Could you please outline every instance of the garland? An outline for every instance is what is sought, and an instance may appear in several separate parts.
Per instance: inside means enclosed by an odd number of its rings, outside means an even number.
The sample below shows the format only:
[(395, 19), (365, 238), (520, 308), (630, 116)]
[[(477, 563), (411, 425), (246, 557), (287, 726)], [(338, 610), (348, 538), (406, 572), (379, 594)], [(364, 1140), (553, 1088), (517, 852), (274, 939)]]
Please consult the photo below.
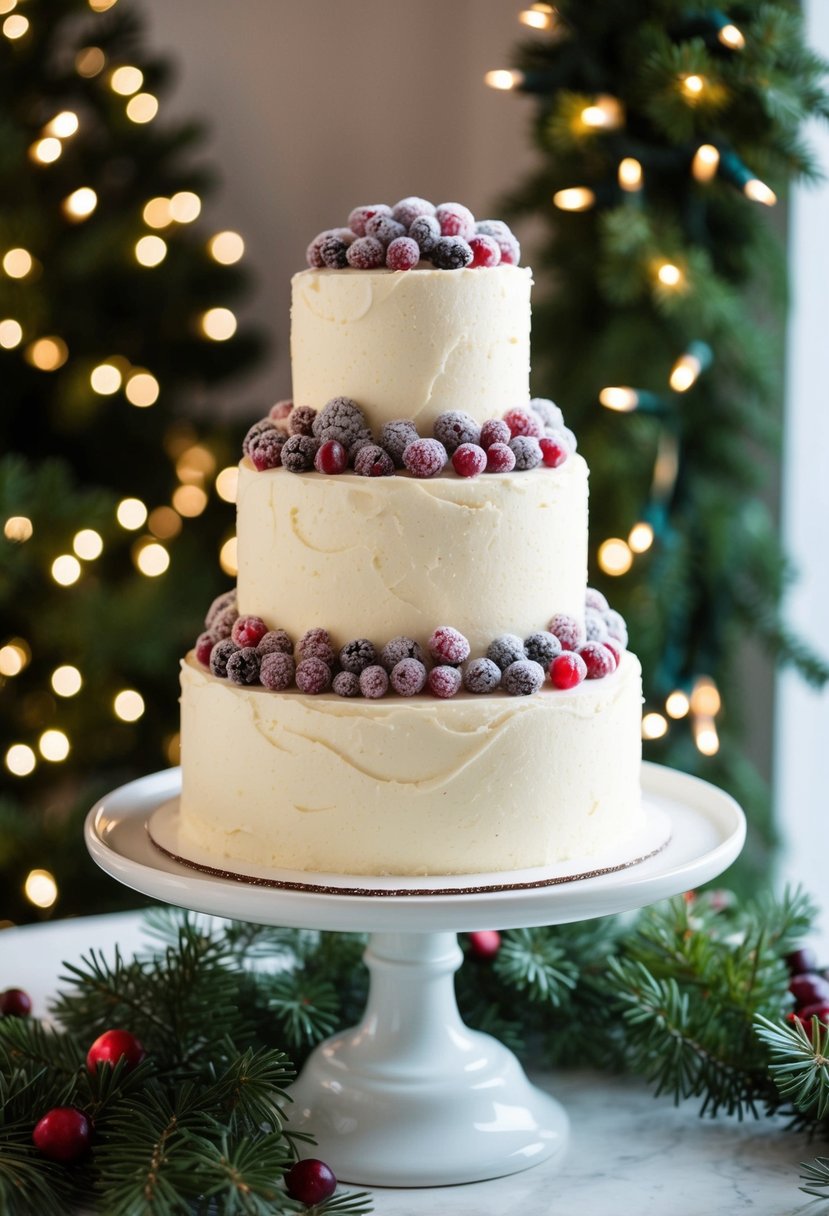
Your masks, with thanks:
[[(164, 907), (148, 911), (149, 951), (130, 960), (93, 951), (66, 967), (48, 1025), (27, 1016), (25, 992), (9, 989), (0, 1000), (0, 1209), (8, 1216), (63, 1216), (72, 1202), (112, 1216), (176, 1216), (193, 1213), (368, 1213), (368, 1195), (332, 1191), (305, 1135), (290, 1132), (279, 1103), (297, 1069), (317, 1042), (359, 1018), (368, 988), (361, 935), (308, 932), (217, 922)], [(635, 915), (573, 925), (468, 935), (466, 964), (458, 974), (458, 998), (465, 1021), (500, 1037), (533, 1062), (630, 1070), (661, 1092), (701, 1100), (701, 1113), (757, 1116), (785, 1113), (793, 1126), (827, 1136), (829, 1129), (829, 1018), (796, 1017), (790, 966), (802, 970), (804, 953), (795, 948), (811, 928), (816, 909), (799, 890), (741, 905), (726, 891), (674, 898)], [(801, 1174), (805, 1193), (829, 1199), (829, 1156), (817, 1157)], [(43, 1115), (68, 1108), (87, 1123), (87, 1142), (55, 1133)], [(819, 989), (825, 980), (815, 972), (810, 982)], [(276, 970), (261, 967), (264, 959), (279, 962)]]

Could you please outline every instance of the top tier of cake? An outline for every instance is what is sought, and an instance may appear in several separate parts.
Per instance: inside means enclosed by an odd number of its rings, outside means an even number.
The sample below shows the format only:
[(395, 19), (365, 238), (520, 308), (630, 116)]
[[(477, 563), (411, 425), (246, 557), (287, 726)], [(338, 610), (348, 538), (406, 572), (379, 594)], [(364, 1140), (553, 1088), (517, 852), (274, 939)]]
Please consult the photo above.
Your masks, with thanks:
[(463, 410), (481, 423), (529, 400), (531, 269), (504, 265), (489, 269), (434, 270), (424, 268), (409, 272), (342, 270), (305, 270), (292, 278), (291, 349), (294, 403), (320, 408), (331, 398), (348, 395), (360, 404), (374, 430), (393, 418), (411, 418), (422, 435), (429, 435), (436, 416), (447, 410)]

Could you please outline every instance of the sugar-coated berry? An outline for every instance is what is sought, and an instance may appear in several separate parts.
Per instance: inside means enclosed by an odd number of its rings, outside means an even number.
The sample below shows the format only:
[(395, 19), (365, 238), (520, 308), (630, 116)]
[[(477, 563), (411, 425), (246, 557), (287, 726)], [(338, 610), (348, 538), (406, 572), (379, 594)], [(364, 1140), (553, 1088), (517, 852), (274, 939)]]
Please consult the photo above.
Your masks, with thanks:
[(430, 201), (415, 196), (410, 196), (399, 201), (392, 209), (392, 217), (408, 229), (415, 220), (422, 216), (434, 216), (436, 208)]
[(409, 228), (408, 234), (411, 239), (415, 240), (419, 247), (422, 257), (428, 258), (441, 236), (440, 226), (437, 220), (432, 215), (423, 215), (416, 218)]
[(564, 441), (568, 446), (571, 453), (578, 451), (578, 442), (575, 434), (569, 427), (564, 426), (557, 428), (557, 434), (560, 434)]
[(217, 640), (215, 636), (210, 631), (201, 633), (196, 642), (194, 650), (197, 661), (204, 667), (209, 667), (211, 652)]
[(456, 629), (450, 626), (438, 626), (430, 637), (428, 644), (429, 653), (436, 663), (443, 664), (458, 665), (466, 661), (470, 653), (470, 644), (464, 635)]
[(487, 649), (486, 656), (497, 665), (502, 672), (509, 666), (517, 661), (524, 660), (526, 656), (522, 639), (516, 635), (504, 634), (493, 640)]
[(586, 634), (583, 624), (567, 614), (557, 613), (550, 621), (548, 627), (549, 631), (556, 636), (561, 644), (563, 650), (578, 650), (586, 642)]
[(413, 421), (409, 419), (396, 419), (386, 422), (382, 427), (379, 441), (380, 445), (391, 457), (397, 468), (403, 467), (403, 453), (406, 447), (420, 437)]
[(434, 266), (439, 269), (450, 270), (466, 268), (471, 263), (473, 255), (470, 246), (463, 238), (454, 236), (442, 236), (436, 242), (428, 256)]
[(434, 438), (442, 443), (450, 456), (462, 443), (478, 444), (480, 437), (480, 424), (468, 414), (459, 410), (441, 412), (435, 420), (433, 428)]
[(363, 411), (356, 401), (348, 397), (339, 396), (329, 400), (312, 420), (311, 427), (312, 434), (322, 442), (336, 440), (347, 448), (366, 427), (366, 419)]
[(260, 670), (261, 658), (254, 646), (244, 646), (228, 658), (226, 669), (227, 678), (233, 684), (246, 686), (260, 683)]
[(494, 238), (501, 238), (512, 235), (511, 230), (508, 225), (504, 221), (497, 219), (487, 219), (476, 221), (475, 226), (476, 233), (488, 235)]
[(520, 247), (518, 242), (511, 230), (506, 223), (500, 220), (483, 220), (476, 223), (475, 227), (477, 233), (486, 235), (494, 239), (500, 250), (502, 264), (518, 265), (520, 261)]
[(458, 475), (467, 478), (476, 477), (486, 470), (487, 464), (487, 453), (483, 448), (473, 443), (464, 443), (456, 449), (451, 458), (453, 468)]
[(613, 656), (617, 670), (620, 664), (623, 651), (622, 649), (616, 641), (608, 639), (602, 643), (605, 647)]
[(339, 664), (346, 671), (358, 675), (369, 666), (377, 662), (377, 655), (375, 645), (368, 639), (363, 638), (350, 641), (339, 652)]
[(497, 242), (490, 236), (483, 234), (477, 234), (468, 238), (468, 242), (473, 255), (471, 268), (491, 268), (499, 265), (501, 258), (501, 251)]
[(550, 665), (549, 670), (551, 682), (556, 688), (564, 690), (572, 688), (579, 684), (586, 678), (587, 670), (585, 662), (576, 651), (566, 651), (554, 659)]
[(438, 439), (418, 439), (407, 445), (403, 453), (403, 460), (405, 468), (417, 478), (430, 478), (440, 473), (447, 463), (448, 457), (444, 446)]
[(807, 1006), (812, 1004), (829, 1002), (829, 981), (819, 973), (809, 972), (792, 976), (789, 985), (789, 990), (794, 998), (797, 1006)]
[(354, 208), (350, 213), (348, 219), (348, 227), (358, 236), (363, 238), (366, 234), (366, 225), (369, 220), (377, 215), (391, 216), (392, 212), (390, 207), (386, 204), (369, 204)]
[(461, 671), (456, 667), (445, 665), (439, 665), (430, 669), (427, 678), (427, 684), (430, 691), (436, 696), (442, 699), (447, 699), (452, 697), (460, 690), (463, 679)]
[(486, 450), (495, 443), (508, 444), (511, 437), (509, 427), (502, 419), (490, 419), (485, 421), (481, 429), (479, 441), (480, 446)]
[(626, 623), (621, 614), (612, 609), (607, 609), (604, 613), (604, 620), (607, 627), (610, 638), (616, 640), (621, 645), (623, 649), (626, 649), (628, 644), (628, 633)]
[(280, 651), (273, 651), (262, 656), (260, 667), (260, 682), (262, 686), (272, 691), (284, 691), (292, 686), (296, 670), (293, 655)]
[(519, 471), (527, 471), (538, 467), (542, 461), (542, 454), (538, 439), (532, 436), (518, 435), (510, 439), (509, 446), (515, 456), (515, 468)]
[(529, 436), (541, 439), (544, 433), (540, 418), (530, 409), (515, 408), (506, 412), (503, 420), (509, 428), (511, 438), (517, 436)]
[(585, 608), (585, 628), (586, 640), (589, 642), (594, 641), (604, 643), (609, 639), (609, 633), (602, 613), (595, 609)]
[(487, 450), (487, 460), (486, 473), (505, 473), (513, 470), (516, 462), (515, 454), (508, 444), (500, 442), (492, 442)]
[(784, 960), (791, 975), (818, 971), (818, 961), (814, 950), (808, 947), (801, 947), (784, 955)]
[(221, 594), (214, 599), (209, 608), (204, 621), (204, 626), (206, 630), (211, 630), (215, 621), (219, 615), (225, 612), (229, 609), (233, 610), (235, 617), (237, 605), (237, 596), (236, 589), (234, 588)]
[(537, 631), (524, 640), (524, 650), (528, 659), (540, 664), (546, 669), (555, 657), (562, 652), (561, 644), (558, 639), (548, 631)]
[(288, 417), (287, 424), (289, 435), (293, 436), (297, 435), (312, 436), (313, 432), (313, 424), (318, 412), (311, 406), (295, 406)]
[(314, 467), (316, 471), (325, 474), (339, 474), (347, 468), (348, 462), (348, 453), (341, 443), (334, 439), (330, 439), (322, 442), (314, 457)]
[(435, 217), (440, 225), (441, 234), (445, 237), (458, 237), (467, 238), (475, 234), (475, 219), (470, 210), (462, 204), (451, 202), (439, 204), (435, 210)]
[(260, 640), (257, 646), (257, 650), (261, 658), (272, 653), (282, 653), (292, 655), (294, 648), (292, 640), (284, 629), (269, 630)]
[(406, 230), (404, 226), (396, 221), (389, 215), (375, 215), (366, 222), (366, 235), (373, 237), (381, 242), (385, 249), (397, 238), (406, 236)]
[(332, 678), (330, 666), (320, 658), (314, 657), (308, 657), (300, 660), (296, 667), (295, 680), (298, 689), (303, 693), (310, 695), (317, 695), (327, 690), (330, 686)]
[(313, 468), (314, 460), (320, 441), (311, 435), (295, 434), (288, 438), (282, 448), (282, 465), (288, 472), (299, 473), (309, 471)]
[(277, 431), (275, 422), (269, 418), (264, 418), (254, 423), (247, 432), (243, 440), (242, 447), (243, 455), (250, 456), (250, 444), (261, 435), (269, 431)]
[(306, 260), (309, 267), (313, 269), (321, 269), (324, 265), (322, 258), (321, 251), (323, 245), (332, 234), (332, 230), (328, 229), (318, 233), (308, 245), (306, 251)]
[(386, 267), (394, 271), (407, 271), (413, 269), (418, 265), (421, 256), (419, 247), (416, 241), (407, 236), (399, 236), (391, 241), (386, 252)]
[(268, 416), (278, 427), (282, 424), (287, 425), (286, 421), (293, 408), (293, 401), (289, 399), (283, 399), (278, 401), (270, 408)]
[(94, 1075), (99, 1065), (108, 1065), (113, 1067), (124, 1059), (126, 1071), (132, 1071), (145, 1057), (146, 1053), (142, 1044), (131, 1032), (121, 1029), (109, 1029), (100, 1035), (89, 1048), (86, 1059), (87, 1070)]
[(252, 440), (249, 446), (249, 457), (257, 471), (264, 471), (275, 468), (280, 467), (282, 463), (282, 448), (286, 439), (285, 433), (275, 429), (263, 433)]
[(425, 658), (423, 650), (419, 643), (414, 639), (402, 635), (398, 635), (387, 642), (380, 652), (380, 662), (387, 672), (391, 672), (394, 667), (405, 658), (412, 658), (423, 663)]
[(348, 447), (348, 455), (349, 461), (353, 464), (358, 454), (364, 446), (374, 445), (374, 438), (373, 434), (369, 428), (366, 427), (361, 429)]
[(598, 641), (588, 641), (577, 651), (585, 663), (587, 671), (587, 679), (601, 679), (613, 673), (616, 669), (616, 662), (613, 655), (608, 648)]
[(501, 679), (501, 668), (489, 658), (477, 658), (469, 662), (463, 670), (463, 683), (466, 690), (476, 694), (485, 694), (493, 691), (499, 686)]
[(21, 1018), (30, 1016), (32, 1009), (32, 999), (23, 989), (12, 987), (0, 993), (0, 1017), (16, 1017)]
[(365, 236), (356, 239), (347, 249), (346, 258), (348, 265), (355, 269), (366, 270), (381, 268), (385, 263), (385, 250), (383, 244), (375, 237)]
[(521, 257), (521, 251), (519, 241), (513, 236), (501, 239), (495, 238), (501, 253), (501, 264), (510, 265), (519, 265)]
[(239, 649), (229, 637), (216, 642), (211, 652), (209, 663), (211, 674), (218, 678), (227, 678), (227, 665), (230, 658)]
[(496, 930), (481, 930), (469, 933), (469, 952), (475, 958), (481, 961), (489, 961), (498, 954), (501, 944), (501, 934)]
[(588, 587), (585, 593), (585, 605), (586, 609), (594, 609), (602, 613), (608, 612), (609, 606), (608, 602), (603, 593), (594, 588)]
[(394, 462), (389, 454), (377, 444), (367, 443), (359, 449), (354, 459), (354, 472), (358, 475), (368, 477), (377, 477), (392, 476), (395, 471)]
[(504, 670), (502, 677), (502, 686), (508, 694), (516, 696), (525, 696), (532, 695), (540, 690), (543, 685), (545, 677), (545, 670), (538, 662), (528, 659), (522, 659), (513, 663)]
[(427, 673), (425, 665), (416, 659), (412, 658), (405, 658), (399, 662), (392, 668), (389, 678), (391, 687), (401, 696), (413, 696), (419, 693), (426, 683)]
[(88, 1151), (91, 1139), (91, 1124), (86, 1115), (76, 1107), (55, 1107), (46, 1113), (36, 1124), (33, 1130), (32, 1138), (36, 1148), (45, 1156), (62, 1164), (69, 1164), (78, 1160)]
[(232, 628), (238, 615), (234, 600), (234, 604), (230, 605), (217, 614), (212, 620), (209, 630), (216, 641), (229, 638), (232, 632)]
[(337, 236), (331, 234), (319, 245), (319, 255), (324, 267), (330, 269), (344, 269), (348, 264), (347, 258), (348, 244)]
[(541, 451), (543, 463), (548, 467), (552, 468), (556, 468), (563, 464), (567, 459), (569, 455), (569, 450), (564, 444), (553, 438), (549, 437), (543, 437), (538, 442)]
[(378, 699), (383, 697), (389, 689), (389, 675), (383, 666), (374, 664), (361, 671), (359, 678), (360, 692), (365, 697), (371, 699)]
[(530, 399), (528, 408), (538, 416), (545, 429), (557, 430), (565, 425), (561, 409), (550, 399), (534, 397)]
[(257, 646), (268, 631), (267, 626), (260, 616), (246, 615), (237, 618), (231, 633), (232, 640), (238, 647)]
[(334, 1194), (337, 1184), (336, 1176), (327, 1164), (318, 1159), (309, 1158), (298, 1161), (285, 1175), (285, 1183), (288, 1194), (308, 1207), (312, 1207), (323, 1202)]
[(331, 648), (331, 639), (328, 630), (322, 627), (312, 627), (305, 632), (297, 643), (297, 652), (301, 658), (313, 655), (319, 657), (318, 650), (320, 646)]

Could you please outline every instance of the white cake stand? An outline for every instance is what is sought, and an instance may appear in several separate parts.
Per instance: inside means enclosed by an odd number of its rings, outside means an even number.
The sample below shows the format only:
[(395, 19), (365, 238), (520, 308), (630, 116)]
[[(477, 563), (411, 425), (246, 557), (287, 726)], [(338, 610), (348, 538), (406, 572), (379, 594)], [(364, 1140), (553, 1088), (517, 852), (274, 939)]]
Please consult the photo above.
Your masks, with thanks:
[(449, 879), (398, 879), (270, 872), (269, 879), (199, 872), (161, 851), (149, 837), (154, 823), (167, 848), (175, 832), (175, 801), (180, 789), (180, 769), (167, 770), (125, 785), (102, 799), (88, 815), (84, 834), (92, 858), (109, 874), (133, 889), (186, 908), (263, 924), (371, 933), (365, 957), (370, 973), (370, 992), (362, 1023), (322, 1043), (312, 1054), (292, 1090), (291, 1127), (314, 1133), (320, 1153), (341, 1180), (360, 1185), (412, 1187), (464, 1183), (510, 1174), (565, 1153), (569, 1120), (558, 1102), (531, 1085), (514, 1055), (493, 1037), (468, 1029), (459, 1017), (452, 976), (463, 960), (456, 932), (565, 923), (630, 910), (700, 885), (721, 873), (737, 857), (746, 835), (743, 813), (729, 796), (705, 782), (660, 766), (643, 765), (643, 790), (652, 836), (665, 846), (638, 863), (596, 874), (594, 861), (566, 872), (525, 871), (511, 875), (470, 875)]

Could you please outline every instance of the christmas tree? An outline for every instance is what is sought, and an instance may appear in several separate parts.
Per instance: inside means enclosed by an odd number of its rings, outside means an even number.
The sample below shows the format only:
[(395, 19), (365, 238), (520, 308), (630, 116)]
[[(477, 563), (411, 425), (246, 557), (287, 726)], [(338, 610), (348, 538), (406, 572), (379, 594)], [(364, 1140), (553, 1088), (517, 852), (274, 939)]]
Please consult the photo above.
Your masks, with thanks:
[(125, 0), (28, 0), (24, 7), (6, 0), (0, 18), (0, 188), (0, 351), (4, 396), (0, 425), (0, 721), (4, 778), (0, 807), (0, 918), (18, 919), (54, 908), (62, 915), (121, 897), (113, 883), (98, 878), (84, 852), (79, 818), (97, 792), (176, 760), (176, 660), (198, 631), (204, 604), (228, 583), (215, 560), (221, 542), (225, 577), (235, 574), (231, 530), (236, 439), (198, 422), (197, 407), (209, 389), (250, 364), (259, 338), (239, 331), (231, 305), (245, 286), (240, 234), (205, 232), (197, 220), (213, 177), (194, 157), (201, 135), (195, 124), (171, 125), (159, 113), (170, 65), (144, 51), (141, 24)]
[(768, 225), (768, 210), (791, 179), (815, 177), (818, 168), (801, 135), (807, 117), (829, 115), (823, 81), (827, 66), (805, 43), (801, 14), (794, 0), (696, 7), (681, 0), (607, 0), (599, 6), (564, 0), (556, 5), (535, 3), (519, 17), (535, 33), (518, 49), (515, 69), (489, 72), (488, 84), (533, 95), (538, 168), (510, 199), (512, 213), (542, 221), (544, 237), (532, 264), (551, 288), (533, 307), (535, 391), (555, 391), (573, 422), (591, 469), (591, 576), (623, 611), (646, 675), (644, 729), (647, 756), (708, 778), (733, 792), (758, 822), (768, 813), (765, 787), (745, 755), (738, 656), (747, 637), (760, 641), (776, 661), (793, 664), (815, 684), (827, 680), (829, 666), (788, 629), (780, 605), (790, 575), (769, 505), (763, 500), (779, 438), (785, 269), (780, 243)]

